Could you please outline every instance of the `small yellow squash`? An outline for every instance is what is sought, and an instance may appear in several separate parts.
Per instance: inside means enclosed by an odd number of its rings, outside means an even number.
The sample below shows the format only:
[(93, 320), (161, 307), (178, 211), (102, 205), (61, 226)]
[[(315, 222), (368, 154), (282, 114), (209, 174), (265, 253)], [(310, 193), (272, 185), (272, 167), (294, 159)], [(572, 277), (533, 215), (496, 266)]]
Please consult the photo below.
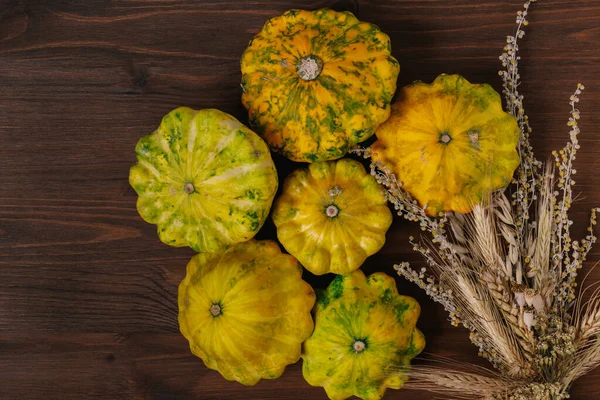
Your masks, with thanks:
[(337, 276), (327, 289), (319, 294), (314, 312), (315, 318), (315, 329), (312, 335), (303, 345), (303, 376), (310, 385), (324, 387), (330, 399), (341, 400), (354, 396), (367, 400), (381, 399), (387, 388), (400, 389), (407, 379), (400, 369), (410, 364), (410, 360), (421, 352), (425, 345), (424, 335), (415, 327), (420, 311), (420, 306), (414, 299), (398, 294), (394, 279), (381, 272), (375, 273), (366, 278), (359, 269), (351, 274)]
[(519, 162), (519, 156), (516, 149), (520, 136), (520, 130), (515, 118), (502, 110), (500, 95), (488, 84), (472, 84), (459, 75), (439, 75), (432, 84), (416, 83), (402, 88), (397, 101), (392, 105), (392, 113), (389, 119), (379, 127), (376, 133), (377, 139), (373, 146), (374, 158), (382, 162), (395, 173), (405, 189), (424, 207), (430, 216), (446, 211), (469, 212), (473, 206), (486, 198), (490, 192), (508, 185)]
[(350, 272), (360, 267), (367, 257), (379, 251), (385, 242), (385, 235), (392, 222), (392, 214), (388, 207), (385, 190), (364, 168), (359, 162), (349, 159), (309, 164), (308, 169), (298, 169), (286, 178), (281, 196), (275, 201), (272, 216), (277, 229), (277, 237), (287, 251), (299, 260), (305, 268), (315, 274), (335, 273), (342, 274)]
[(271, 149), (294, 161), (315, 162), (342, 158), (352, 146), (372, 136), (377, 126), (389, 117), (390, 103), (396, 89), (399, 64), (391, 55), (390, 38), (373, 24), (360, 21), (350, 12), (337, 12), (327, 8), (315, 11), (291, 10), (268, 20), (258, 35), (253, 38), (241, 59), (242, 85), (243, 90), (242, 101), (249, 112), (251, 125), (266, 141)]
[(218, 370), (227, 380), (234, 380), (246, 385), (254, 385), (261, 379), (274, 379), (282, 374), (286, 365), (297, 362), (300, 356), (301, 343), (311, 334), (314, 326), (310, 311), (315, 301), (315, 294), (311, 287), (301, 279), (302, 269), (294, 257), (281, 253), (276, 242), (251, 240), (237, 245), (222, 254), (201, 253), (193, 257), (187, 267), (187, 275), (178, 288), (179, 322), (181, 333), (188, 339), (192, 353), (201, 358), (208, 368)]
[(248, 240), (256, 234), (266, 219), (278, 186), (277, 173), (268, 148), (261, 138), (230, 115), (215, 109), (194, 110), (186, 107), (180, 107), (167, 114), (158, 128), (151, 134), (141, 138), (136, 147), (138, 163), (130, 169), (129, 182), (139, 196), (137, 202), (137, 210), (145, 221), (157, 225), (159, 238), (165, 243), (176, 247), (188, 246), (199, 252), (208, 251), (220, 251), (230, 245)]

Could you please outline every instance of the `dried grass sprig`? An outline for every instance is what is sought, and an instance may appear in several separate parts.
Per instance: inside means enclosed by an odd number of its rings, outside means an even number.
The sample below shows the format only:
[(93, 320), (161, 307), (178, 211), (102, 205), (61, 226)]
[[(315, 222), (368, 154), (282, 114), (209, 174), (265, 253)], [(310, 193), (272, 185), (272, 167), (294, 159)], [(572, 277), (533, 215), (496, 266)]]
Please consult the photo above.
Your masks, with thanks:
[[(545, 164), (536, 159), (529, 139), (532, 132), (519, 90), (519, 40), (523, 38), (530, 6), (536, 0), (529, 0), (517, 15), (517, 29), (514, 36), (509, 36), (500, 60), (504, 68), (500, 73), (507, 110), (517, 119), (521, 132), (518, 148), (521, 160), (507, 197), (502, 191), (491, 193), (484, 205), (475, 205), (471, 214), (446, 213), (433, 218), (403, 189), (400, 180), (383, 164), (371, 161), (371, 173), (387, 188), (389, 200), (399, 214), (408, 220), (418, 222), (425, 236), (419, 240), (410, 238), (413, 249), (423, 255), (428, 267), (415, 271), (407, 262), (395, 265), (398, 274), (421, 287), (434, 300), (444, 306), (454, 326), (462, 325), (470, 331), (470, 339), (498, 371), (497, 373), (450, 365), (420, 366), (413, 368), (408, 386), (432, 391), (456, 398), (473, 399), (554, 400), (568, 398), (568, 391), (573, 381), (600, 364), (600, 284), (594, 284), (576, 296), (576, 277), (596, 239), (593, 230), (599, 209), (593, 209), (587, 236), (580, 241), (571, 239), (571, 222), (568, 212), (573, 202), (574, 162), (580, 146), (578, 142), (580, 111), (575, 107), (584, 88), (580, 83), (570, 98), (569, 140), (563, 149), (553, 153), (553, 161)], [(354, 153), (373, 159), (370, 149), (354, 149)], [(584, 302), (583, 295), (591, 292), (591, 298)]]
[(498, 72), (503, 82), (503, 92), (507, 109), (517, 119), (521, 132), (521, 136), (518, 148), (521, 162), (521, 166), (517, 171), (513, 180), (515, 190), (512, 195), (513, 202), (520, 240), (527, 236), (529, 223), (531, 206), (535, 198), (536, 191), (540, 183), (538, 179), (542, 164), (536, 159), (529, 139), (532, 132), (523, 104), (524, 96), (520, 94), (518, 90), (521, 78), (518, 69), (520, 58), (519, 53), (519, 39), (523, 38), (525, 34), (523, 28), (529, 24), (527, 18), (531, 4), (537, 0), (530, 0), (524, 3), (524, 10), (518, 12), (516, 20), (517, 28), (514, 36), (507, 36), (504, 52), (499, 58), (504, 69)]

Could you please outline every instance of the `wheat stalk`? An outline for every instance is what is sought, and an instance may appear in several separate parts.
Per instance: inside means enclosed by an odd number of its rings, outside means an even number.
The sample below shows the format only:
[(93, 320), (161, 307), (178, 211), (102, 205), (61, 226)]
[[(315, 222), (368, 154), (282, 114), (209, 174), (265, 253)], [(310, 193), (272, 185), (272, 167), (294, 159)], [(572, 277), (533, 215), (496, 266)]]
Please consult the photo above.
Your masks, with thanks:
[(531, 260), (531, 275), (534, 279), (536, 289), (541, 290), (549, 284), (549, 280), (551, 276), (550, 263), (551, 245), (553, 230), (552, 205), (552, 201), (554, 182), (554, 172), (551, 164), (548, 163), (540, 192), (538, 206), (538, 211), (536, 227), (536, 239), (535, 246), (532, 247), (533, 251), (533, 256)]
[[(528, 353), (523, 352), (519, 342), (524, 340), (515, 337), (502, 317), (503, 312), (501, 303), (497, 306), (491, 293), (480, 283), (481, 275), (477, 259), (463, 255), (467, 251), (461, 246), (448, 243), (447, 239), (437, 235), (437, 241), (441, 250), (436, 250), (435, 243), (427, 241), (426, 246), (411, 241), (414, 249), (422, 253), (442, 286), (452, 293), (452, 307), (446, 305), (446, 309), (456, 310), (462, 324), (472, 331), (471, 339), (480, 349), (481, 353), (495, 365), (513, 376), (524, 376), (530, 373), (529, 368), (522, 368), (529, 364), (523, 359), (531, 359), (531, 348)], [(462, 224), (457, 220), (453, 220), (456, 235), (462, 242), (466, 241), (465, 235), (465, 224), (469, 224), (468, 219), (462, 219)], [(404, 274), (412, 281), (415, 274)], [(428, 286), (422, 281), (419, 285), (424, 288)], [(472, 249), (481, 255), (482, 251)]]
[[(591, 300), (587, 302), (585, 306), (586, 310), (584, 314), (580, 318), (578, 337), (579, 341), (584, 341), (589, 338), (591, 338), (600, 333), (600, 287), (597, 287), (591, 295)], [(600, 285), (598, 281), (596, 286)]]
[[(462, 225), (455, 217), (451, 220), (455, 235), (460, 237), (462, 241), (468, 248), (468, 253), (472, 258), (466, 257), (462, 261), (469, 259), (474, 260), (481, 259), (482, 263), (472, 262), (477, 268), (477, 273), (497, 307), (507, 325), (508, 343), (513, 347), (516, 343), (520, 348), (513, 349), (510, 353), (519, 355), (512, 358), (518, 360), (524, 368), (520, 368), (518, 374), (525, 376), (533, 374), (530, 367), (533, 357), (532, 335), (523, 322), (519, 308), (512, 298), (508, 284), (512, 276), (512, 266), (520, 266), (519, 250), (515, 231), (508, 226), (514, 223), (512, 215), (502, 208), (510, 208), (510, 204), (503, 194), (499, 194), (492, 199), (488, 209), (478, 205), (474, 206), (474, 211), (468, 216), (462, 219)], [(502, 234), (510, 249), (505, 261), (504, 253), (497, 239), (497, 227), (500, 227)]]
[(485, 376), (479, 373), (473, 373), (450, 369), (446, 367), (432, 367), (416, 366), (409, 373), (410, 379), (405, 385), (406, 388), (418, 390), (426, 390), (452, 397), (458, 399), (491, 399), (495, 398), (500, 394), (507, 394), (510, 390), (510, 382), (498, 377)]
[(490, 214), (484, 206), (479, 205), (475, 205), (472, 210), (471, 217), (467, 220), (471, 222), (470, 226), (472, 242), (470, 248), (489, 270), (495, 270), (498, 266), (499, 245), (497, 240), (496, 227), (492, 218), (490, 218)]
[(461, 276), (457, 278), (457, 286), (460, 290), (466, 306), (473, 315), (472, 323), (476, 328), (476, 333), (472, 334), (472, 338), (476, 341), (480, 340), (491, 361), (512, 376), (521, 376), (524, 372), (522, 368), (524, 364), (522, 354), (519, 350), (512, 335), (508, 330), (498, 312), (497, 308), (489, 307), (493, 303), (477, 283), (476, 283)]
[(511, 300), (510, 295), (504, 284), (504, 280), (496, 274), (495, 278), (490, 274), (484, 274), (482, 279), (490, 292), (496, 304), (501, 311), (505, 320), (515, 336), (515, 338), (521, 348), (523, 357), (527, 362), (527, 368), (524, 368), (524, 375), (531, 375), (531, 364), (533, 360), (534, 351), (533, 334), (524, 323), (522, 317), (519, 307)]
[(574, 357), (569, 360), (571, 362), (565, 363), (563, 368), (564, 374), (562, 381), (563, 385), (568, 387), (576, 380), (598, 366), (600, 363), (600, 343), (596, 340), (594, 343), (578, 351)]

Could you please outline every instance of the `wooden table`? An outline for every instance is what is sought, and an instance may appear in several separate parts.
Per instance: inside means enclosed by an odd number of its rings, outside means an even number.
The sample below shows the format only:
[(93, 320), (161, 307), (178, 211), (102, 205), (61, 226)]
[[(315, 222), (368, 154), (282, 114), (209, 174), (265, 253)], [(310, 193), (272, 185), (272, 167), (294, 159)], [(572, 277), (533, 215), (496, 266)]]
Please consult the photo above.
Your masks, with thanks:
[[(0, 0), (0, 399), (142, 399), (326, 399), (323, 389), (310, 387), (302, 378), (300, 364), (288, 367), (282, 378), (249, 388), (226, 381), (190, 353), (186, 340), (178, 333), (176, 291), (192, 251), (184, 248), (171, 248), (158, 241), (154, 226), (144, 223), (135, 210), (136, 193), (128, 186), (128, 170), (135, 161), (134, 147), (139, 138), (155, 129), (164, 113), (180, 105), (198, 108), (216, 107), (246, 121), (240, 98), (239, 56), (266, 19), (293, 7), (313, 9), (325, 6), (353, 11), (362, 19), (377, 24), (392, 37), (393, 55), (401, 62), (400, 86), (416, 80), (430, 81), (440, 73), (460, 73), (473, 82), (489, 82), (499, 91), (498, 61), (506, 36), (514, 31), (514, 17), (522, 1), (290, 1), (62, 0)], [(568, 99), (578, 81), (588, 86), (579, 105), (582, 115), (581, 149), (577, 159), (579, 200), (573, 207), (574, 232), (583, 237), (590, 208), (600, 203), (600, 1), (556, 0), (535, 4), (522, 50), (523, 91), (534, 131), (533, 143), (541, 160), (567, 141)], [(416, 297), (424, 308), (419, 324), (427, 338), (429, 352), (488, 366), (469, 342), (465, 330), (450, 327), (443, 310), (412, 285), (398, 278), (399, 291)], [(383, 250), (364, 265), (365, 273), (380, 270), (393, 274), (392, 263), (406, 260), (423, 263), (406, 242), (415, 227), (397, 218)], [(572, 399), (600, 399), (600, 369), (575, 384)], [(386, 399), (433, 399), (433, 395), (405, 391), (389, 391)], [(316, 278), (307, 273), (305, 279), (316, 286), (325, 286), (332, 277)], [(274, 229), (270, 221), (258, 237), (274, 239)], [(589, 267), (600, 258), (599, 245), (590, 257)], [(282, 171), (289, 171), (290, 164), (277, 158)], [(592, 282), (600, 279), (599, 268), (591, 276)]]

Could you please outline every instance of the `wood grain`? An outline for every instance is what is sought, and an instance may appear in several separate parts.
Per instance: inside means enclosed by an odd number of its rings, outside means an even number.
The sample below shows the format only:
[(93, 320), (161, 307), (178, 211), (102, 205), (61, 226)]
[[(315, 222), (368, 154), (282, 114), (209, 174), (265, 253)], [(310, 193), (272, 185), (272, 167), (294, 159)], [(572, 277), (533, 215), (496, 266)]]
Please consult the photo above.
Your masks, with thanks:
[[(218, 108), (244, 121), (248, 120), (240, 101), (239, 55), (268, 18), (291, 8), (315, 9), (326, 6), (355, 12), (360, 18), (375, 23), (392, 37), (394, 56), (401, 62), (400, 86), (417, 80), (430, 81), (440, 73), (460, 73), (473, 82), (489, 82), (499, 91), (498, 60), (506, 35), (514, 31), (514, 15), (521, 5), (520, 1), (429, 0), (284, 1), (70, 0), (0, 0), (0, 398), (5, 399), (284, 399), (326, 399), (324, 391), (304, 383), (299, 363), (289, 367), (282, 378), (249, 388), (226, 381), (190, 353), (185, 339), (178, 333), (176, 291), (192, 251), (167, 247), (158, 240), (154, 227), (143, 222), (135, 210), (135, 192), (127, 185), (128, 169), (135, 162), (134, 145), (141, 136), (152, 131), (165, 113), (178, 106)], [(600, 51), (600, 0), (540, 1), (532, 9), (530, 26), (522, 48), (522, 88), (534, 131), (533, 144), (542, 160), (567, 140), (568, 97), (579, 81), (586, 85), (581, 104), (582, 148), (577, 158), (579, 201), (573, 206), (574, 234), (584, 235), (589, 209), (600, 204)], [(424, 309), (419, 325), (428, 339), (428, 352), (486, 365), (468, 341), (467, 332), (449, 326), (444, 311), (411, 285), (398, 278), (399, 291), (416, 297)], [(364, 272), (385, 271), (392, 274), (392, 264), (404, 260), (421, 263), (406, 241), (416, 228), (397, 218), (382, 252), (366, 261)], [(600, 369), (575, 383), (571, 398), (581, 400), (600, 399)], [(389, 391), (386, 399), (433, 399), (428, 393)], [(307, 273), (305, 277), (313, 286), (324, 287), (331, 277), (317, 278)], [(291, 163), (276, 157), (282, 179), (293, 167)], [(276, 238), (271, 222), (260, 233), (259, 238)], [(599, 246), (590, 257), (589, 268), (600, 258)], [(591, 274), (591, 282), (600, 280), (599, 269)]]

